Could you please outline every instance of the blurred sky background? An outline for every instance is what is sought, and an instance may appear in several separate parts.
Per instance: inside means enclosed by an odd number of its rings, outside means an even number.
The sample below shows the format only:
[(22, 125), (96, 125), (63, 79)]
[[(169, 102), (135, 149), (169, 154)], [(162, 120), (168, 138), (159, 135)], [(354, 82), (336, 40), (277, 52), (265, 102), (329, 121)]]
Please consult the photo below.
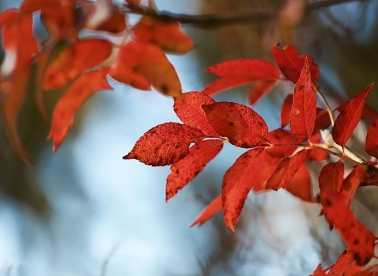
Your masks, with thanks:
[[(2, 192), (0, 198), (0, 275), (19, 276), (67, 276), (144, 276), (249, 275), (265, 276), (276, 275), (309, 275), (320, 262), (331, 263), (344, 250), (336, 234), (329, 232), (323, 217), (318, 217), (320, 206), (302, 203), (284, 191), (256, 195), (251, 193), (236, 228), (236, 234), (230, 233), (223, 224), (221, 213), (201, 227), (187, 228), (206, 205), (220, 193), (223, 174), (244, 150), (227, 145), (199, 176), (168, 203), (165, 203), (165, 181), (170, 167), (149, 167), (135, 160), (126, 161), (121, 158), (130, 151), (139, 137), (150, 128), (165, 122), (179, 122), (172, 108), (173, 100), (154, 91), (146, 93), (109, 80), (115, 91), (98, 92), (86, 102), (76, 117), (74, 127), (57, 153), (51, 151), (52, 143), (44, 141), (47, 127), (30, 117), (24, 120), (23, 124), (35, 124), (35, 134), (39, 141), (38, 146), (28, 142), (28, 147), (34, 156), (35, 167), (27, 168), (15, 161), (8, 149), (3, 149), (0, 156), (0, 171)], [(185, 29), (197, 46), (196, 50), (184, 56), (170, 56), (182, 82), (183, 91), (201, 90), (210, 79), (203, 71), (207, 66), (233, 58), (265, 58), (272, 61), (269, 48), (272, 43), (289, 41), (299, 46), (299, 52), (313, 55), (320, 67), (325, 92), (331, 94), (335, 103), (354, 94), (378, 78), (377, 61), (377, 0), (364, 3), (352, 3), (306, 14), (299, 24), (281, 31), (279, 22), (269, 22), (258, 25), (230, 26), (212, 30)], [(260, 5), (260, 1), (241, 1), (236, 4), (226, 0), (210, 1), (158, 0), (157, 8), (179, 13), (235, 12)], [(268, 123), (270, 130), (279, 127), (279, 103), (290, 86), (281, 84), (276, 90), (277, 94), (265, 98), (254, 108)], [(218, 95), (216, 100), (229, 100), (247, 104), (247, 88)], [(282, 9), (283, 1), (264, 1), (265, 8)], [(1, 9), (17, 5), (16, 1), (1, 0)], [(2, 148), (9, 148), (4, 130), (1, 131)], [(18, 185), (19, 189), (13, 190), (11, 185)]]

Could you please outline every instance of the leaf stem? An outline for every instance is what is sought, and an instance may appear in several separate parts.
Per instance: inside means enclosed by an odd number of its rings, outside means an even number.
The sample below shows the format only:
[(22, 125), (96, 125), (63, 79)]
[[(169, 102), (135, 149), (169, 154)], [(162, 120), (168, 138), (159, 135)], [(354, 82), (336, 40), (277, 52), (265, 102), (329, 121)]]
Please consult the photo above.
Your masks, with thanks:
[(319, 90), (316, 86), (316, 85), (313, 84), (313, 88), (319, 96), (324, 104), (329, 115), (332, 127), (333, 125), (334, 127), (335, 120), (333, 114), (333, 112), (328, 103), (328, 102), (324, 96)]

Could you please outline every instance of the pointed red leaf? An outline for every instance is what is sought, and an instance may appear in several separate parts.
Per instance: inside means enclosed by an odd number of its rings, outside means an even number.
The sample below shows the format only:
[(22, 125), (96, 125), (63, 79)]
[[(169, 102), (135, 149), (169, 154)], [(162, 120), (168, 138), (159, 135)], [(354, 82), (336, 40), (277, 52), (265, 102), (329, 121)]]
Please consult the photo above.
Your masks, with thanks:
[(321, 264), (319, 264), (315, 270), (310, 276), (324, 276), (328, 275), (326, 273), (322, 268)]
[(59, 100), (56, 105), (53, 112), (51, 126), (47, 139), (50, 140), (54, 140), (53, 150), (56, 151), (65, 138), (69, 128), (74, 124), (74, 117), (76, 113), (86, 100), (98, 90), (108, 90), (113, 88), (107, 83), (106, 76), (109, 68), (102, 68), (94, 71), (86, 72), (79, 76), (63, 96)]
[(269, 131), (267, 138), (270, 142), (273, 145), (265, 151), (271, 156), (277, 158), (284, 158), (290, 156), (297, 148), (296, 144), (297, 142), (295, 138), (289, 131), (282, 129), (276, 129), (270, 132)]
[(302, 165), (304, 164), (306, 159), (307, 151), (303, 150), (296, 153), (296, 154), (291, 157), (284, 158), (273, 173), (267, 183), (266, 188), (269, 189), (277, 190), (280, 188), (286, 188), (288, 184), (293, 178)]
[(221, 63), (208, 68), (205, 71), (215, 74), (221, 78), (209, 84), (204, 88), (203, 93), (211, 95), (242, 85), (249, 83), (258, 82), (250, 89), (250, 104), (254, 104), (266, 93), (272, 89), (276, 81), (280, 77), (277, 68), (272, 64), (264, 60), (250, 59), (238, 59), (236, 60), (232, 60)]
[(201, 105), (207, 105), (215, 103), (213, 99), (207, 95), (199, 92), (186, 92), (188, 93), (183, 93), (182, 98), (176, 98), (174, 101), (174, 105), (173, 107), (176, 114), (184, 124), (200, 130), (206, 135), (215, 137), (219, 137), (219, 135), (214, 129), (209, 122), (206, 116), (206, 114)]
[(206, 222), (210, 219), (218, 212), (222, 210), (222, 203), (221, 196), (217, 196), (209, 205), (208, 204), (205, 208), (193, 222), (189, 227), (192, 227), (196, 225), (201, 225)]
[(222, 194), (222, 202), (225, 224), (230, 230), (234, 232), (234, 227), (238, 219), (246, 199), (249, 192), (256, 182), (256, 176), (258, 176), (260, 169), (265, 166), (263, 149), (259, 148), (255, 148), (246, 152), (238, 158), (235, 162), (226, 172), (223, 179)]
[(175, 69), (161, 49), (154, 45), (141, 42), (130, 42), (120, 48), (116, 62), (112, 66), (109, 75), (117, 81), (125, 83), (142, 90), (150, 90), (151, 84), (158, 91), (166, 95), (174, 97), (181, 97), (181, 84)]
[(283, 128), (290, 123), (290, 115), (293, 102), (293, 94), (288, 94), (284, 100), (282, 107), (280, 119), (281, 121), (281, 128)]
[(43, 88), (46, 90), (59, 88), (67, 84), (78, 76), (83, 71), (98, 65), (103, 61), (110, 56), (112, 49), (112, 44), (107, 40), (92, 38), (88, 38), (80, 41), (74, 42), (58, 54), (58, 55), (48, 66), (45, 73)]
[(220, 152), (223, 147), (224, 140), (207, 140), (198, 143), (190, 148), (188, 154), (184, 157), (178, 161), (174, 163), (171, 167), (171, 173), (168, 175), (166, 185), (166, 201), (176, 195), (178, 191), (184, 187), (199, 174), (210, 161)]
[(349, 205), (357, 190), (360, 185), (365, 178), (366, 177), (368, 177), (368, 175), (364, 169), (359, 166), (355, 166), (355, 167), (343, 182), (342, 189), (342, 193), (346, 195), (345, 196), (347, 200), (347, 204)]
[(299, 80), (300, 74), (305, 63), (305, 59), (308, 59), (310, 75), (311, 75), (311, 82), (316, 84), (319, 76), (319, 70), (312, 57), (305, 55), (298, 55), (296, 46), (291, 45), (287, 45), (281, 50), (278, 48), (279, 44), (275, 44), (277, 45), (272, 46), (272, 52), (276, 62), (278, 66), (284, 75), (290, 80), (295, 83)]
[(155, 166), (163, 166), (172, 164), (178, 161), (184, 157), (189, 153), (189, 146), (192, 142), (197, 143), (205, 138), (202, 132), (189, 126), (178, 123), (171, 122), (162, 124), (155, 127), (146, 132), (136, 143), (133, 148), (123, 159), (136, 159), (145, 164)]
[(161, 48), (165, 51), (180, 54), (184, 54), (194, 49), (194, 45), (192, 41), (182, 30), (179, 25), (177, 21), (171, 21), (163, 20), (146, 16), (143, 16), (138, 23), (134, 26), (133, 31), (135, 36), (135, 40), (147, 43), (155, 44), (157, 46)]
[(210, 123), (216, 131), (219, 134), (228, 138), (231, 144), (235, 145), (235, 146), (247, 148), (266, 144), (266, 137), (268, 132), (268, 128), (263, 118), (257, 113), (248, 107), (241, 104), (229, 102), (219, 102), (209, 105), (204, 105), (203, 108)]
[(306, 163), (303, 163), (299, 168), (292, 179), (290, 180), (285, 189), (293, 195), (304, 201), (308, 202), (313, 203), (317, 202), (315, 197), (313, 195), (311, 181), (311, 179), (309, 171), (308, 171)]
[(349, 100), (344, 109), (339, 115), (336, 120), (333, 128), (332, 133), (333, 138), (336, 143), (343, 147), (349, 139), (353, 133), (361, 117), (366, 98), (367, 98), (371, 91), (374, 83), (372, 83), (350, 100)]
[(315, 124), (316, 114), (316, 93), (311, 82), (309, 67), (309, 63), (306, 58), (303, 69), (297, 82), (294, 88), (293, 103), (290, 115), (290, 127), (293, 134), (297, 139), (303, 139), (310, 138), (313, 132)]
[(367, 130), (367, 134), (365, 144), (365, 148), (367, 152), (368, 153), (378, 159), (378, 115), (371, 123), (368, 128)]
[[(362, 119), (370, 120), (374, 120), (377, 115), (378, 117), (378, 112), (376, 111), (370, 106), (366, 103), (365, 103), (363, 107), (361, 118)], [(346, 106), (348, 103), (348, 101), (346, 101), (336, 108), (336, 110), (340, 112), (340, 113), (344, 111)]]
[(374, 255), (374, 244), (375, 238), (373, 234), (367, 229), (365, 225), (358, 221), (352, 212), (349, 206), (350, 196), (349, 192), (339, 192), (342, 188), (343, 182), (344, 167), (342, 162), (340, 161), (336, 163), (330, 163), (323, 167), (319, 177), (320, 197), (320, 201), (322, 205), (324, 214), (328, 222), (338, 230), (347, 246), (347, 250), (352, 254), (354, 259), (358, 265), (364, 265), (371, 260)]

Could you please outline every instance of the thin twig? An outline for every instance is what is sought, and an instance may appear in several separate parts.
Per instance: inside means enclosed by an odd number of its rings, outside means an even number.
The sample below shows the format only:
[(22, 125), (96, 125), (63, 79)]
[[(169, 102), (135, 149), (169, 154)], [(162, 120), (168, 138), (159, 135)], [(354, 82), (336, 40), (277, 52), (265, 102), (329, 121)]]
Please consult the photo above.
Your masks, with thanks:
[(112, 247), (112, 248), (105, 260), (102, 266), (101, 272), (100, 276), (105, 276), (106, 274), (106, 273), (110, 260), (116, 252), (117, 250), (120, 245), (120, 243), (116, 244)]
[[(162, 20), (173, 21), (183, 24), (188, 24), (195, 27), (208, 28), (212, 28), (232, 24), (251, 24), (266, 21), (272, 19), (277, 15), (277, 11), (268, 10), (252, 11), (234, 14), (217, 14), (195, 15), (191, 15), (178, 13), (178, 14), (165, 11), (161, 11), (148, 7), (132, 4), (124, 3), (125, 13), (144, 15)], [(360, 2), (363, 0), (325, 0), (323, 1), (319, 1), (308, 3), (305, 10), (309, 12), (323, 8), (353, 2)]]

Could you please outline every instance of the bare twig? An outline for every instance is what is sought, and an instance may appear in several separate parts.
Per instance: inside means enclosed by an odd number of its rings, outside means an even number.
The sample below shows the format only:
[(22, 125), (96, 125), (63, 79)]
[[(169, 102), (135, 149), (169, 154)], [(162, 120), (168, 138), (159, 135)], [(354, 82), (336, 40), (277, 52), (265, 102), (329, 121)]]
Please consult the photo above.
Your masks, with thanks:
[[(148, 7), (132, 4), (128, 4), (124, 4), (126, 13), (144, 15), (160, 19), (160, 20), (173, 21), (183, 24), (187, 24), (195, 27), (208, 28), (212, 28), (232, 24), (251, 24), (266, 21), (272, 19), (277, 15), (277, 11), (268, 10), (252, 11), (234, 14), (213, 14), (199, 15), (177, 14), (165, 11), (161, 11)], [(335, 5), (344, 4), (350, 2), (361, 2), (364, 0), (325, 0), (323, 1), (319, 1), (308, 3), (306, 7), (306, 12), (328, 7)]]

